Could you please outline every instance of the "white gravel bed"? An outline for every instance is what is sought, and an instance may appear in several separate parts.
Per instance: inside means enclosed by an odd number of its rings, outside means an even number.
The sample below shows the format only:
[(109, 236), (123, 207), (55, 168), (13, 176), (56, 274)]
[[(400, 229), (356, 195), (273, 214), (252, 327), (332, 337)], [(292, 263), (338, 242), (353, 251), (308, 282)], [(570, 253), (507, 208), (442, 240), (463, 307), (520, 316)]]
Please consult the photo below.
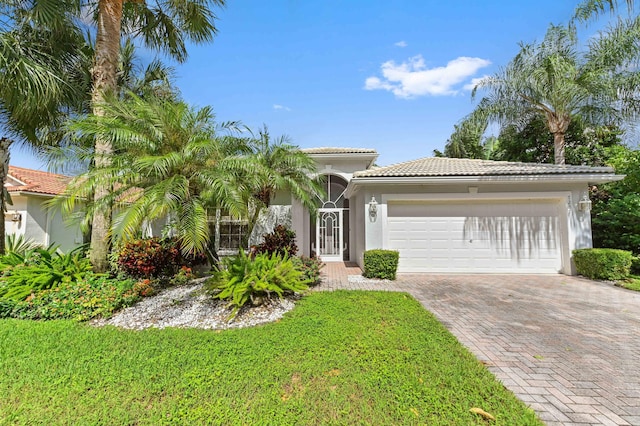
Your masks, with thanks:
[(377, 279), (367, 278), (361, 275), (348, 275), (348, 282), (351, 283), (390, 283), (393, 281), (386, 279)]
[(174, 287), (163, 290), (156, 295), (145, 298), (136, 304), (117, 313), (109, 319), (100, 319), (92, 320), (91, 324), (95, 326), (111, 325), (127, 329), (140, 330), (148, 328), (163, 328), (167, 327), (213, 329), (223, 329), (249, 327), (278, 320), (295, 306), (293, 299), (279, 299), (267, 300), (262, 306), (242, 308), (234, 319), (229, 319), (233, 310), (228, 307), (228, 302), (211, 298), (204, 290), (203, 286), (205, 279), (198, 279), (187, 285)]

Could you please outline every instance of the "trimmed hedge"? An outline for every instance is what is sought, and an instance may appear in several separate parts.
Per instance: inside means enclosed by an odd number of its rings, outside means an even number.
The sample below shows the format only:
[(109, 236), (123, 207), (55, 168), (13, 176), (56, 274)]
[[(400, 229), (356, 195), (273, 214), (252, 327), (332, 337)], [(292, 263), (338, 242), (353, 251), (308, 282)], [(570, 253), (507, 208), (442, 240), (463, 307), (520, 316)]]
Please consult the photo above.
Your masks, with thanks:
[(398, 265), (399, 255), (399, 251), (376, 249), (374, 250), (369, 250), (364, 252), (364, 269), (363, 276), (369, 278), (374, 278), (395, 280)]
[(592, 249), (579, 249), (572, 251), (578, 274), (582, 275), (591, 279), (608, 280), (618, 280), (629, 276), (633, 258), (632, 253), (624, 250), (600, 248)]

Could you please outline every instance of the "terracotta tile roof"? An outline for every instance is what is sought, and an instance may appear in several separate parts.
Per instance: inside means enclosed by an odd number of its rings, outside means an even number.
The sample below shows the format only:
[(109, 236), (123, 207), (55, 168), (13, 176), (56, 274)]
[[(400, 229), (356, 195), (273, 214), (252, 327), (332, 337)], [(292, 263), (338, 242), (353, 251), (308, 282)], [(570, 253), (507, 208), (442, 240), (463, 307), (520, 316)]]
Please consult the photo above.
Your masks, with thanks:
[(54, 195), (58, 195), (64, 191), (68, 183), (71, 181), (72, 177), (41, 171), (18, 167), (10, 166), (8, 172), (9, 176), (24, 183), (24, 185), (7, 185), (6, 187), (9, 192), (18, 192), (22, 191)]
[(484, 176), (507, 175), (538, 175), (561, 174), (613, 174), (614, 170), (609, 167), (598, 167), (528, 163), (498, 161), (467, 159), (429, 157), (382, 167), (378, 167), (354, 173), (354, 178), (363, 177), (425, 177), (448, 176)]
[(333, 147), (320, 147), (318, 148), (309, 148), (300, 150), (308, 154), (374, 154), (378, 154), (375, 149), (361, 148), (355, 148)]

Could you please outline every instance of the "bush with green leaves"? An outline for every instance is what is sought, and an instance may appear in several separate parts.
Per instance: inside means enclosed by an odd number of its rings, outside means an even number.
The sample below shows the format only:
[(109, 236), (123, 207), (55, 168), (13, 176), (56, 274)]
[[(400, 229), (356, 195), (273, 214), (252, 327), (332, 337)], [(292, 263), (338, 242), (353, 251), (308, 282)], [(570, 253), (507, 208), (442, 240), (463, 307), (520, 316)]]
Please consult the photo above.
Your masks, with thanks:
[(265, 253), (270, 254), (275, 253), (281, 255), (295, 256), (297, 254), (298, 248), (295, 243), (296, 233), (282, 225), (277, 225), (271, 233), (263, 235), (264, 241), (255, 247), (255, 253)]
[(395, 280), (399, 258), (399, 251), (375, 249), (373, 250), (364, 251), (364, 269), (363, 276), (369, 278), (373, 278)]
[(573, 251), (573, 256), (577, 271), (577, 273), (591, 279), (606, 280), (617, 280), (625, 278), (629, 276), (633, 258), (632, 253), (628, 251), (615, 249), (594, 248), (592, 249), (578, 249)]
[(635, 275), (640, 275), (640, 256), (636, 256), (632, 261), (631, 269), (631, 273)]
[(305, 281), (309, 281), (308, 286), (315, 286), (321, 282), (321, 269), (324, 265), (321, 260), (316, 257), (298, 256), (300, 257), (292, 257), (291, 259), (295, 267), (302, 272), (302, 276)]
[(0, 299), (0, 318), (11, 317), (21, 319), (48, 320), (59, 319), (71, 319), (82, 321), (97, 317), (109, 317), (119, 309), (132, 305), (143, 297), (151, 295), (154, 291), (152, 280), (112, 279), (104, 275), (90, 274), (81, 280), (76, 282), (63, 282), (54, 288), (38, 292), (21, 301), (9, 299)]
[(249, 303), (258, 305), (274, 295), (282, 297), (286, 294), (300, 293), (308, 289), (309, 280), (304, 279), (301, 271), (297, 269), (291, 259), (276, 253), (268, 254), (264, 253), (258, 254), (251, 258), (241, 251), (238, 256), (224, 259), (222, 268), (214, 274), (212, 278), (207, 282), (207, 287), (213, 297), (223, 300), (227, 300), (234, 309), (232, 316), (237, 314), (238, 310)]
[(53, 288), (62, 283), (71, 283), (82, 280), (92, 269), (89, 259), (85, 255), (85, 247), (81, 246), (65, 254), (54, 252), (54, 248), (46, 249), (38, 248), (28, 251), (24, 254), (13, 252), (0, 258), (0, 270), (2, 270), (2, 276), (0, 280), (0, 299), (6, 299), (23, 300), (32, 294)]
[(207, 259), (205, 255), (201, 254), (189, 256), (184, 256), (181, 251), (181, 247), (176, 239), (167, 238), (163, 239), (157, 238), (146, 238), (128, 241), (123, 245), (118, 254), (117, 265), (118, 269), (126, 275), (135, 278), (153, 278), (170, 277), (178, 273), (181, 267), (185, 266), (189, 267), (206, 263)]

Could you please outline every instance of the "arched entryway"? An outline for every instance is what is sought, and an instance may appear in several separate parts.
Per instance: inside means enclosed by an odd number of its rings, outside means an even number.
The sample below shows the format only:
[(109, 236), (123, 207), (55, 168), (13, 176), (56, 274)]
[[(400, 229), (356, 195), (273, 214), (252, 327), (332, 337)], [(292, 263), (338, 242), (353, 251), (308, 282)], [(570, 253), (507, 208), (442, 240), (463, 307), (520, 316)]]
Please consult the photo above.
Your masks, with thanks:
[(344, 198), (348, 182), (342, 176), (327, 174), (324, 180), (324, 188), (327, 195), (322, 199), (318, 199), (318, 215), (310, 221), (311, 227), (310, 231), (311, 239), (311, 253), (315, 254), (324, 262), (340, 261), (349, 260), (349, 200)]

